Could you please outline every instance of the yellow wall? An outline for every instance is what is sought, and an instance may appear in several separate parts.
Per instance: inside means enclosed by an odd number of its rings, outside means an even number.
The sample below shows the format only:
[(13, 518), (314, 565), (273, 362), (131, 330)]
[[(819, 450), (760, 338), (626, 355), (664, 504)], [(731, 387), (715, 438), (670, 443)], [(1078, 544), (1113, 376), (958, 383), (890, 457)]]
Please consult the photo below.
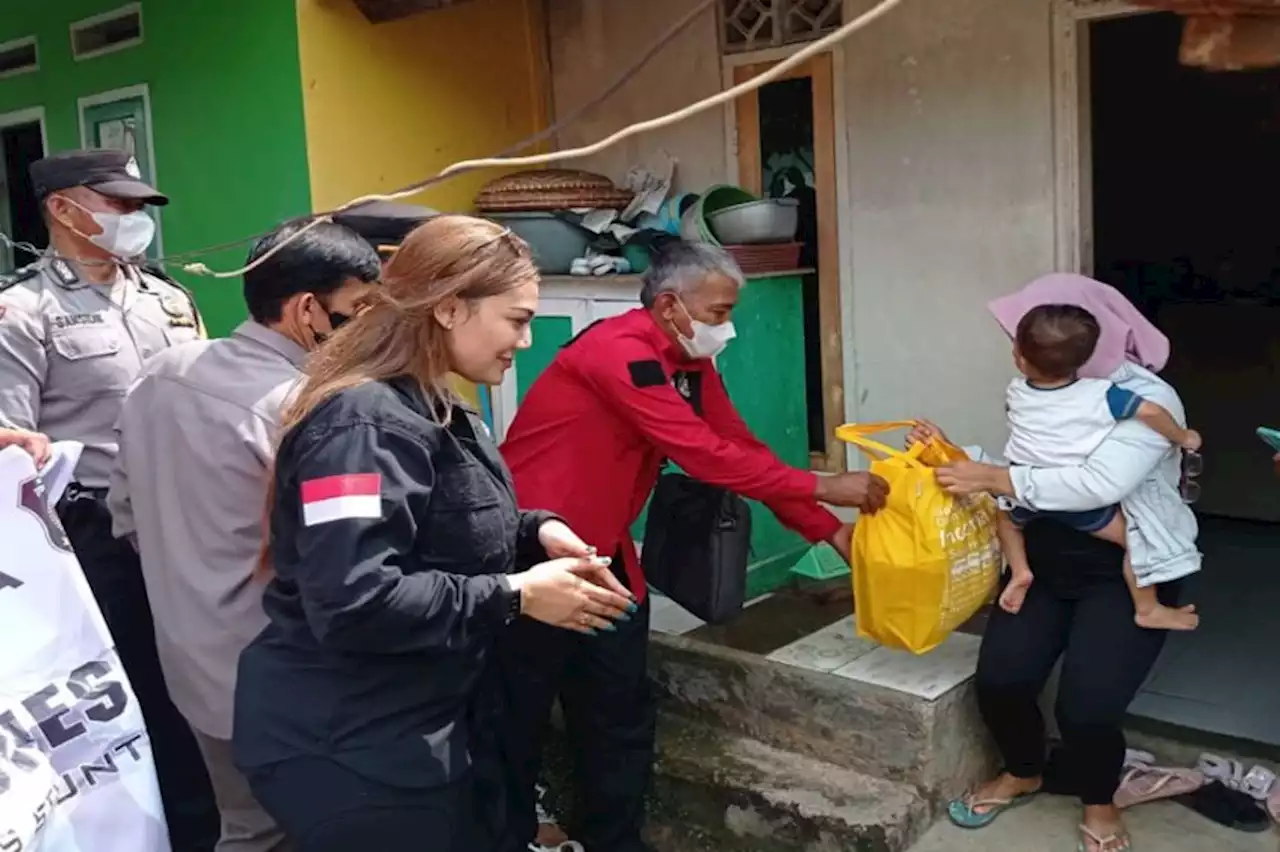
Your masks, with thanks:
[[(458, 160), (487, 157), (546, 126), (547, 109), (541, 0), (470, 0), (395, 22), (373, 25), (362, 17), (352, 0), (297, 0), (300, 53), (312, 201), (317, 210), (329, 208), (358, 196), (411, 184)], [(478, 187), (495, 174), (475, 173), (457, 177), (411, 200), (448, 211), (469, 212)]]
[[(548, 110), (542, 0), (472, 0), (391, 23), (369, 24), (350, 0), (296, 0), (309, 169), (313, 210), (329, 209), (359, 196), (413, 184), (456, 161), (490, 156), (545, 127)], [(477, 189), (500, 172), (477, 172), (459, 176), (408, 200), (452, 212), (471, 212)], [(475, 388), (459, 381), (457, 389), (476, 405)]]

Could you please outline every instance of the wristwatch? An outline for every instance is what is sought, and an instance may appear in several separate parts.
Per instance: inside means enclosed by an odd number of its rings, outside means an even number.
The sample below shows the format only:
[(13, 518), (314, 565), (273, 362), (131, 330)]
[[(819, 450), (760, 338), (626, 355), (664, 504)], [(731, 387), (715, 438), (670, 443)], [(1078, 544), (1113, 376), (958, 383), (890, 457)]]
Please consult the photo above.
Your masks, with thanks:
[(504, 625), (510, 625), (519, 618), (522, 613), (522, 596), (520, 590), (512, 587), (509, 581), (504, 579), (507, 595), (507, 608), (504, 620)]

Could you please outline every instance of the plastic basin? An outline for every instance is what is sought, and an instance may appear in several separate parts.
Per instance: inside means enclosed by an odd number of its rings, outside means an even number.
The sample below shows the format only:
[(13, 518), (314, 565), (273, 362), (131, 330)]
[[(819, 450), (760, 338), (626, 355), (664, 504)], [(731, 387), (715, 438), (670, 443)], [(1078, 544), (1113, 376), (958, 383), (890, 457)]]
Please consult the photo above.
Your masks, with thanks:
[(743, 245), (769, 243), (788, 243), (794, 240), (799, 225), (799, 202), (794, 199), (762, 199), (732, 205), (707, 214), (707, 226), (722, 244)]
[(508, 228), (527, 242), (530, 246), (539, 271), (545, 274), (559, 275), (568, 274), (573, 260), (584, 256), (592, 238), (591, 233), (549, 212), (490, 213), (488, 218)]

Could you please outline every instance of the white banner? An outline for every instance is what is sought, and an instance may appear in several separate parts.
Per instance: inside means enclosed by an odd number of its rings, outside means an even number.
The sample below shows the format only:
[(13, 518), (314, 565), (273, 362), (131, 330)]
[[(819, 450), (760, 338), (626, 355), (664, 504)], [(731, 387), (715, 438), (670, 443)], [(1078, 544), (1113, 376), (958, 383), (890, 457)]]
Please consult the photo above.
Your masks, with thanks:
[(0, 852), (169, 852), (170, 848), (151, 752), (140, 708), (122, 668), (111, 637), (53, 507), (68, 484), (80, 453), (79, 444), (56, 444), (53, 459), (38, 474), (32, 459), (18, 447), (0, 451), (0, 650)]

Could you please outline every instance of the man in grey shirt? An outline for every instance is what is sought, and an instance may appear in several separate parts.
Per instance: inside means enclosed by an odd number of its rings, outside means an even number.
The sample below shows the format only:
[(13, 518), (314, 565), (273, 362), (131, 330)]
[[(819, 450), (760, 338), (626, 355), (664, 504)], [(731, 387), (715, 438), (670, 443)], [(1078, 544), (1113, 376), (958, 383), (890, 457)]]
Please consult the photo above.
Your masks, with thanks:
[(193, 728), (212, 781), (222, 821), (218, 852), (262, 852), (285, 848), (283, 835), (257, 803), (231, 758), (234, 685), (239, 654), (267, 623), (261, 607), (262, 586), (253, 576), (261, 541), (265, 489), (283, 404), (300, 376), (305, 356), (361, 308), (381, 274), (378, 254), (358, 234), (329, 222), (304, 232), (294, 223), (283, 226), (254, 245), (249, 263), (280, 248), (244, 275), (244, 295), (251, 318), (226, 339), (188, 343), (162, 352), (147, 363), (125, 399), (118, 425), (119, 453), (107, 496), (117, 538), (131, 537), (139, 551), (147, 593), (154, 614), (156, 642), (172, 700)]

